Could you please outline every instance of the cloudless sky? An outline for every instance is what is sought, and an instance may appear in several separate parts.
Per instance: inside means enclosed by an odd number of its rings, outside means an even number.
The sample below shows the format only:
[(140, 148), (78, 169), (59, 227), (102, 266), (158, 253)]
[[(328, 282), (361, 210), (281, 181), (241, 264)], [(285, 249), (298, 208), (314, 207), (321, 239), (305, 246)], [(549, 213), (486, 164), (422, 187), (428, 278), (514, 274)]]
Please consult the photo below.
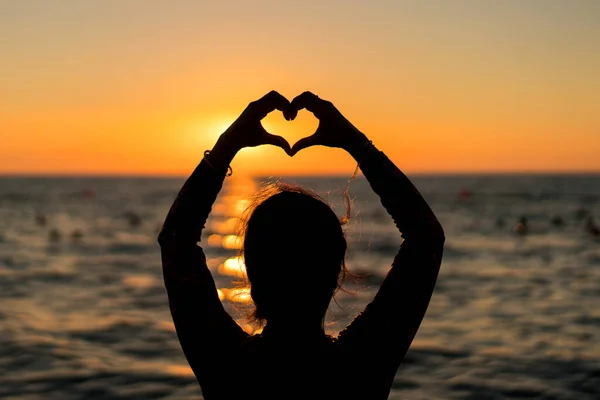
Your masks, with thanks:
[[(0, 0), (0, 174), (139, 174), (184, 175), (190, 173), (204, 153), (247, 104), (274, 88), (290, 99), (308, 89), (333, 102), (346, 117), (407, 172), (600, 171), (600, 0), (445, 0), (327, 1), (41, 0)], [(291, 159), (276, 147), (243, 150), (233, 163), (234, 170), (263, 174), (352, 174), (355, 164), (341, 149), (309, 148)], [(305, 110), (291, 124), (276, 112), (263, 121), (269, 131), (285, 136), (291, 143), (313, 132), (318, 122)]]

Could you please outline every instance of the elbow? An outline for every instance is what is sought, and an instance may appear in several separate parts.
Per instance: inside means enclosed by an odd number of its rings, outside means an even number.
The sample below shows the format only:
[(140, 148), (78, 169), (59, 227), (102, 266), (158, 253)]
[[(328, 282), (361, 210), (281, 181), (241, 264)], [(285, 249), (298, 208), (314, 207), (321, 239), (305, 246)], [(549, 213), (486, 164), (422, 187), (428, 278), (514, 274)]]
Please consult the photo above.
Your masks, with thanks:
[(426, 236), (428, 241), (433, 244), (439, 245), (443, 245), (445, 242), (445, 234), (444, 230), (442, 226), (436, 217), (432, 214), (424, 223), (425, 228), (423, 232)]
[(428, 223), (423, 225), (419, 231), (403, 236), (406, 242), (412, 243), (410, 245), (421, 249), (421, 251), (439, 253), (443, 252), (445, 240), (445, 234), (441, 225), (437, 221), (434, 223)]
[(445, 233), (443, 227), (435, 215), (432, 213), (429, 219), (429, 223), (428, 223), (430, 235), (436, 244), (437, 243), (443, 245), (445, 242)]
[(172, 234), (169, 234), (163, 227), (159, 233), (157, 237), (157, 241), (160, 247), (164, 247), (166, 245), (171, 242)]
[(420, 241), (430, 249), (437, 253), (443, 252), (445, 241), (445, 233), (443, 228), (437, 220), (433, 223), (429, 224), (426, 235), (426, 237), (420, 238)]
[(445, 233), (443, 228), (441, 224), (438, 222), (434, 228), (433, 231), (433, 236), (438, 243), (442, 245), (445, 243)]
[(443, 229), (440, 224), (429, 228), (429, 231), (427, 235), (427, 239), (423, 240), (423, 245), (427, 246), (428, 250), (438, 254), (444, 253), (443, 252), (445, 240), (445, 234)]
[(441, 257), (443, 253), (444, 249), (445, 239), (445, 235), (443, 227), (438, 223), (434, 231), (434, 246), (437, 250), (436, 251), (440, 258), (440, 263), (441, 261)]

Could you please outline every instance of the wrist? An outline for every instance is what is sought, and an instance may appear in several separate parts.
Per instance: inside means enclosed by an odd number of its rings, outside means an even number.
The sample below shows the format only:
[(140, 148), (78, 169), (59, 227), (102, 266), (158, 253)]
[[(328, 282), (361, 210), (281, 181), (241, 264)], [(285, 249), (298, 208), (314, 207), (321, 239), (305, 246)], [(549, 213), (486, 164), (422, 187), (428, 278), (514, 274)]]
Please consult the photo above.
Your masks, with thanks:
[(357, 162), (361, 162), (364, 158), (374, 147), (371, 141), (362, 133), (352, 137), (343, 147)]
[(225, 140), (221, 140), (221, 137), (210, 151), (209, 154), (210, 163), (216, 168), (226, 170), (229, 166), (239, 150), (241, 150), (237, 147), (232, 145)]

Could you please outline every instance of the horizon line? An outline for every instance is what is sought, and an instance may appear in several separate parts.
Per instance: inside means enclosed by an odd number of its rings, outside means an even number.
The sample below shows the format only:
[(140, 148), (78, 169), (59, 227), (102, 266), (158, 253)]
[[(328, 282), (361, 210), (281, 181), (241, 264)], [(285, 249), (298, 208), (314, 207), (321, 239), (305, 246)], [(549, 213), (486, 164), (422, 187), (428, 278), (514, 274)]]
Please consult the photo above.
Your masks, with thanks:
[[(82, 178), (96, 179), (103, 178), (121, 178), (125, 179), (129, 178), (144, 179), (180, 179), (189, 177), (191, 173), (182, 174), (148, 173), (66, 173), (62, 172), (54, 173), (3, 172), (0, 172), (0, 179), (11, 178), (63, 178), (67, 179)], [(559, 176), (579, 176), (600, 175), (600, 170), (549, 170), (523, 171), (515, 170), (513, 171), (420, 171), (411, 172), (403, 171), (404, 175), (411, 176), (519, 176), (546, 176), (550, 175)], [(348, 178), (348, 173), (325, 173), (273, 174), (248, 173), (239, 175), (253, 179), (266, 178)], [(360, 170), (356, 178), (364, 177)]]

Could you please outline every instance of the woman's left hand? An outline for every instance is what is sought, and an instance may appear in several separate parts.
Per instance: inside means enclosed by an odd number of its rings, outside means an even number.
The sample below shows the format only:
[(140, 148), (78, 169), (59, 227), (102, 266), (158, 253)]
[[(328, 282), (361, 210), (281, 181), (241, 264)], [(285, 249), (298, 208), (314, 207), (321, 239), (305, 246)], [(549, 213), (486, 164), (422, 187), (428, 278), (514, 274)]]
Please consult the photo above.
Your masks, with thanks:
[(274, 110), (278, 110), (282, 111), (285, 119), (290, 121), (291, 107), (290, 102), (283, 96), (275, 91), (271, 91), (260, 99), (255, 101), (251, 102), (233, 124), (221, 135), (214, 148), (226, 150), (229, 153), (233, 152), (234, 156), (240, 150), (246, 147), (254, 147), (262, 145), (272, 145), (280, 147), (289, 155), (291, 152), (291, 147), (287, 141), (282, 137), (268, 133), (262, 125), (261, 120)]

